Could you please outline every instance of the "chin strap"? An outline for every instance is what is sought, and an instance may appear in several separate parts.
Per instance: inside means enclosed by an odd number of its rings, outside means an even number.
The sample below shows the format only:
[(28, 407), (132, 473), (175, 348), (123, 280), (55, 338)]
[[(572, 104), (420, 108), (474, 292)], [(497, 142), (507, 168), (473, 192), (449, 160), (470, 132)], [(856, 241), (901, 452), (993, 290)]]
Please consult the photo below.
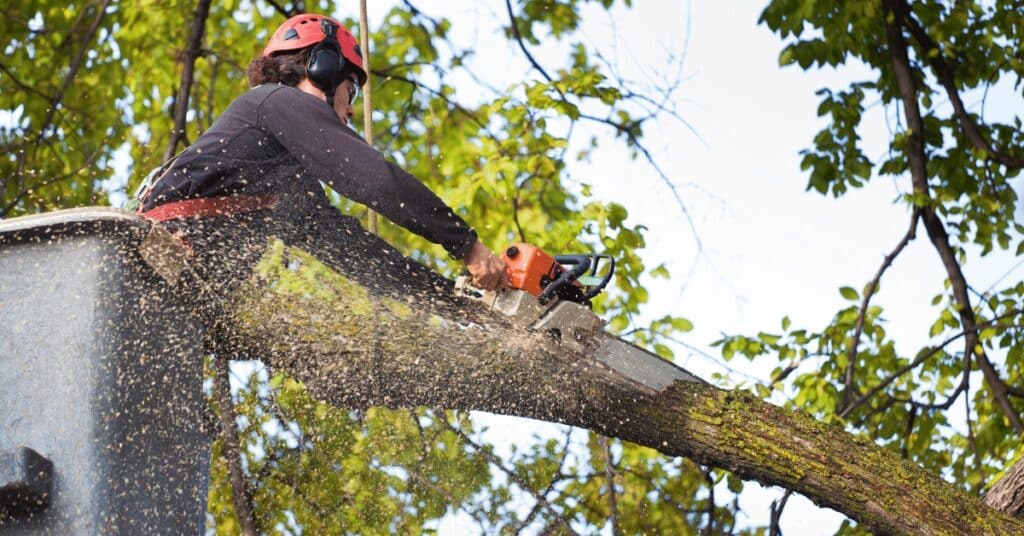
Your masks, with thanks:
[(325, 97), (328, 104), (333, 110), (334, 106), (335, 89), (331, 88), (329, 91), (325, 92)]

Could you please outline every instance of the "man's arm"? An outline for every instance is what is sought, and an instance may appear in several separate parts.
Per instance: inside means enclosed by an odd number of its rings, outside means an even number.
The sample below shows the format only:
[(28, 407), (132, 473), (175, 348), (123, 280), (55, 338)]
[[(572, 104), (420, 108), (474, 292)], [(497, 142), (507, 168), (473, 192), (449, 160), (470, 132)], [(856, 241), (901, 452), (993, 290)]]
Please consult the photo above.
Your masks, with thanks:
[(258, 126), (275, 137), (313, 176), (326, 182), (342, 195), (372, 208), (390, 220), (431, 241), (442, 245), (453, 257), (464, 260), (476, 283), (483, 288), (493, 289), (506, 281), (504, 264), (478, 240), (475, 231), (437, 196), (416, 178), (385, 159), (383, 155), (339, 121), (333, 109), (325, 102), (294, 88), (284, 86), (268, 95), (258, 107)]
[(283, 86), (278, 90), (270, 93), (259, 106), (258, 126), (275, 137), (314, 177), (327, 183), (343, 196), (368, 206), (399, 225), (444, 247), (453, 257), (464, 259), (476, 241), (476, 233), (439, 198), (417, 179), (386, 160), (380, 152), (367, 144), (352, 131), (340, 123), (334, 111), (325, 102), (294, 88)]

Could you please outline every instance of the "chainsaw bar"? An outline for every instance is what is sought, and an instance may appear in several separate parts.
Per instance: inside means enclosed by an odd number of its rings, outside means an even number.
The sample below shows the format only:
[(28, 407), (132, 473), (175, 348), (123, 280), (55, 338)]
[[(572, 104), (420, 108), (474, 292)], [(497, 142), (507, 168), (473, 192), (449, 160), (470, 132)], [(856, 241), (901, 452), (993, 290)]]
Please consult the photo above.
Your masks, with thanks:
[(482, 291), (471, 286), (467, 277), (461, 277), (456, 280), (456, 296), (474, 300), (507, 317), (514, 323), (528, 330), (549, 335), (559, 344), (585, 355), (589, 355), (621, 376), (656, 392), (662, 391), (675, 381), (704, 382), (687, 371), (652, 353), (603, 331), (605, 322), (586, 306), (574, 302), (555, 299), (542, 304), (536, 296), (522, 290), (504, 289), (497, 291)]

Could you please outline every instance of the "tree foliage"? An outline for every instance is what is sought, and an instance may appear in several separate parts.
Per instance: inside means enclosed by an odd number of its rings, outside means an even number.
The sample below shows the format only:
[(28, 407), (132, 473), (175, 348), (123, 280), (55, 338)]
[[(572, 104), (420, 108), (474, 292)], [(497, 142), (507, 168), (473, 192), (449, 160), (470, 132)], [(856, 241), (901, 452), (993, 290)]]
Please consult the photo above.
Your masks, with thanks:
[[(760, 21), (787, 41), (778, 61), (804, 69), (850, 67), (852, 72), (869, 74), (843, 88), (821, 88), (818, 113), (827, 123), (802, 153), (802, 168), (809, 174), (807, 190), (839, 198), (879, 177), (892, 176), (903, 194), (895, 201), (906, 208), (908, 229), (893, 229), (893, 245), (872, 279), (838, 289), (848, 304), (821, 330), (798, 327), (783, 318), (781, 330), (749, 336), (729, 336), (719, 342), (724, 356), (777, 359), (773, 384), (759, 387), (760, 393), (828, 420), (840, 419), (850, 431), (863, 434), (978, 495), (1019, 455), (1024, 394), (1020, 387), (1024, 364), (1021, 311), (1024, 281), (1006, 277), (987, 289), (967, 278), (965, 265), (993, 253), (1008, 258), (1024, 254), (1024, 228), (1018, 220), (1018, 178), (1024, 161), (1021, 109), (986, 114), (984, 96), (995, 87), (1022, 96), (1024, 17), (1018, 2), (906, 2), (902, 0), (828, 4), (795, 0), (774, 0), (763, 11)], [(887, 270), (923, 230), (947, 278), (931, 302), (935, 316), (924, 347), (901, 352), (887, 329), (884, 307), (874, 300)], [(867, 157), (862, 139), (864, 130), (880, 127), (865, 120), (867, 106), (882, 106), (890, 123), (888, 150), (879, 162)]]
[[(825, 126), (801, 155), (810, 190), (838, 198), (880, 176), (893, 175), (903, 187), (909, 231), (893, 235), (894, 248), (868, 285), (853, 282), (839, 291), (850, 302), (822, 329), (800, 328), (783, 319), (781, 330), (723, 338), (722, 355), (778, 360), (774, 381), (755, 390), (828, 421), (834, 420), (978, 494), (1018, 452), (1024, 353), (1020, 317), (1024, 281), (1002, 281), (1000, 288), (976, 289), (963, 275), (963, 265), (977, 253), (1024, 252), (1024, 227), (1017, 221), (1015, 184), (1024, 156), (1020, 115), (992, 120), (962, 102), (996, 84), (1021, 84), (1024, 18), (1016, 2), (816, 2), (805, 0), (773, 0), (760, 20), (787, 41), (779, 63), (803, 68), (867, 66), (871, 78), (818, 93)], [(455, 88), (453, 78), (472, 79), (473, 49), (462, 49), (451, 38), (451, 20), (406, 1), (390, 9), (371, 35), (375, 145), (441, 195), (495, 248), (523, 239), (552, 251), (598, 249), (620, 260), (614, 290), (596, 305), (613, 329), (671, 359), (670, 339), (693, 328), (689, 320), (671, 315), (640, 325), (637, 318), (647, 298), (641, 274), (669, 275), (665, 267), (643, 264), (644, 228), (629, 224), (625, 206), (593, 199), (586, 179), (571, 175), (567, 163), (599, 149), (594, 132), (611, 132), (621, 144), (609, 147), (655, 168), (677, 199), (679, 195), (644, 145), (644, 125), (653, 118), (672, 116), (673, 80), (651, 91), (615, 76), (580, 35), (584, 8), (628, 9), (630, 0), (509, 0), (499, 5), (505, 37), (531, 66), (511, 88)], [(654, 533), (736, 532), (737, 506), (722, 499), (722, 482), (738, 493), (743, 484), (723, 471), (576, 430), (559, 439), (540, 438), (500, 455), (465, 415), (424, 409), (355, 411), (326, 406), (285, 375), (260, 369), (239, 379), (234, 402), (245, 473), (258, 527), (267, 532), (425, 532), (452, 512), (488, 532), (532, 531)], [(89, 204), (108, 204), (133, 188), (149, 170), (202, 133), (247, 85), (244, 68), (284, 17), (299, 10), (334, 12), (331, 2), (285, 3), (274, 0), (203, 2), (176, 0), (140, 4), (95, 0), (73, 7), (55, 1), (12, 0), (3, 16), (4, 58), (0, 60), (0, 218)], [(949, 276), (936, 295), (930, 346), (900, 353), (886, 329), (884, 308), (872, 302), (887, 268), (923, 227)], [(217, 442), (212, 468), (209, 523), (219, 534), (239, 531), (223, 442)], [(877, 163), (865, 154), (861, 142), (866, 108), (878, 102), (896, 119), (887, 155)], [(413, 257), (451, 275), (459, 268), (437, 247), (385, 223), (379, 233)], [(543, 41), (555, 42), (563, 57), (539, 61), (531, 51)], [(365, 209), (338, 198), (339, 208), (361, 216)], [(340, 18), (353, 29), (358, 23), (344, 12)], [(126, 177), (114, 163), (129, 162)]]
[[(368, 533), (419, 532), (451, 512), (461, 512), (487, 532), (549, 526), (565, 533), (617, 523), (623, 530), (690, 531), (705, 522), (734, 523), (732, 511), (709, 501), (707, 485), (725, 474), (679, 460), (671, 461), (634, 446), (569, 432), (565, 443), (540, 438), (505, 457), (495, 455), (464, 415), (430, 411), (344, 410), (316, 402), (292, 379), (263, 371), (242, 379), (234, 401), (244, 469), (259, 530)], [(534, 69), (515, 84), (466, 99), (448, 80), (463, 72), (474, 50), (462, 50), (449, 39), (451, 21), (407, 3), (390, 9), (371, 36), (375, 145), (435, 190), (465, 218), (493, 248), (524, 239), (552, 251), (598, 249), (619, 259), (614, 291), (596, 305), (615, 330), (635, 330), (637, 340), (670, 357), (666, 337), (691, 329), (688, 320), (668, 316), (647, 327), (634, 320), (648, 297), (639, 276), (653, 268), (667, 278), (667, 269), (643, 264), (644, 229), (628, 225), (625, 207), (592, 199), (587, 182), (568, 174), (566, 162), (597, 149), (596, 138), (569, 153), (581, 122), (609, 131), (623, 141), (624, 153), (653, 162), (641, 142), (644, 122), (666, 111), (668, 92), (660, 100), (644, 98), (641, 87), (610, 79), (578, 33), (586, 3), (610, 9), (613, 1), (526, 1), (506, 4), (506, 36), (526, 53), (542, 39), (555, 38), (565, 57), (546, 67), (529, 55)], [(0, 108), (11, 116), (0, 135), (5, 148), (2, 217), (91, 204), (107, 204), (131, 191), (145, 174), (200, 135), (247, 85), (244, 68), (284, 17), (305, 9), (333, 13), (333, 4), (173, 1), (142, 5), (99, 0), (73, 10), (57, 3), (17, 2), (7, 8)], [(210, 492), (210, 523), (218, 532), (235, 533), (247, 524), (237, 516), (224, 443), (216, 443)], [(379, 234), (415, 258), (451, 275), (458, 268), (439, 248), (385, 222)], [(339, 208), (360, 216), (365, 209), (338, 198)], [(116, 160), (129, 161), (127, 177), (114, 173)], [(344, 12), (340, 17), (351, 29), (359, 24)]]

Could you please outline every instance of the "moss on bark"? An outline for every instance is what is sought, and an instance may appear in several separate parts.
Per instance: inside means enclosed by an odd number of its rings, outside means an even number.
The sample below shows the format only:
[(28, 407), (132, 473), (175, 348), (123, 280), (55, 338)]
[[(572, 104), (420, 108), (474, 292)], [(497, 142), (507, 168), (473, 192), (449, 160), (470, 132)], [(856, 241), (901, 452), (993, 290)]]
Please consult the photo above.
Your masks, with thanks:
[(251, 278), (230, 300), (228, 332), (222, 335), (237, 352), (263, 359), (302, 380), (314, 394), (333, 403), (350, 407), (427, 405), (434, 407), (480, 410), (571, 424), (652, 447), (666, 454), (688, 456), (697, 462), (727, 469), (741, 477), (798, 491), (820, 504), (836, 509), (877, 532), (900, 534), (1023, 534), (1024, 525), (865, 439), (848, 434), (838, 425), (819, 422), (807, 415), (775, 407), (746, 392), (721, 390), (699, 382), (677, 382), (658, 393), (623, 378), (585, 353), (574, 352), (543, 336), (519, 330), (472, 303), (460, 303), (431, 289), (412, 289), (403, 294), (371, 289), (325, 267), (309, 254), (273, 242)]

